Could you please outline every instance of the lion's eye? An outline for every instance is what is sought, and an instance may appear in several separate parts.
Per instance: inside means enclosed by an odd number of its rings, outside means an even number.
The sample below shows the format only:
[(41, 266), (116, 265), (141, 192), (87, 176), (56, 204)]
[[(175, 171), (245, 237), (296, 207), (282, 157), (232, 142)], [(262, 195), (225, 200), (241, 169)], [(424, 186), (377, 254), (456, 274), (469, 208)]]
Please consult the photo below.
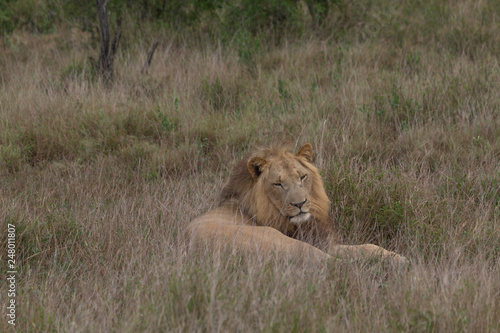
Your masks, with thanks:
[(307, 177), (307, 175), (304, 175), (300, 177), (301, 182), (305, 180)]
[(282, 187), (282, 184), (280, 183), (274, 183), (273, 186), (280, 188)]

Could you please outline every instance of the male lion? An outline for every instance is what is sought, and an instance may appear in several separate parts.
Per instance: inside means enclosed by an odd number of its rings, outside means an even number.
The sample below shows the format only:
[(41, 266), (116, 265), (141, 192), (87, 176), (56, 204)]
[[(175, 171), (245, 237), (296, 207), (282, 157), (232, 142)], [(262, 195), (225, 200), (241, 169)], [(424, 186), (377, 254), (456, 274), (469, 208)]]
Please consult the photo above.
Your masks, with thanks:
[(218, 247), (227, 244), (242, 250), (263, 253), (275, 253), (286, 252), (294, 256), (309, 255), (321, 259), (333, 257), (370, 258), (390, 258), (398, 262), (406, 262), (405, 258), (372, 244), (356, 245), (338, 245), (333, 240), (334, 230), (328, 216), (330, 202), (325, 192), (321, 178), (316, 168), (312, 163), (313, 155), (312, 145), (306, 142), (295, 155), (282, 146), (256, 149), (235, 166), (228, 182), (222, 190), (219, 206), (189, 223), (186, 230), (193, 241), (206, 244), (211, 242)]

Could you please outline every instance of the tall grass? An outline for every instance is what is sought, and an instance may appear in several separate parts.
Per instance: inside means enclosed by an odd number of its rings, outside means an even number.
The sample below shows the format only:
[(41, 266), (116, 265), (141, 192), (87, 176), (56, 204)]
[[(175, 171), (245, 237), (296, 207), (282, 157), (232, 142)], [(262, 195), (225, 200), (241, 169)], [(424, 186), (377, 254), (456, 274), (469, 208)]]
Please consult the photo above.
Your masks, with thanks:
[[(317, 35), (289, 38), (271, 46), (257, 36), (238, 37), (229, 45), (209, 40), (193, 44), (189, 37), (161, 32), (164, 39), (155, 56), (148, 75), (139, 75), (148, 45), (130, 36), (116, 60), (116, 83), (107, 90), (95, 76), (92, 57), (96, 55), (90, 35), (62, 27), (45, 36), (18, 32), (1, 40), (0, 85), (0, 226), (17, 225), (18, 283), (18, 331), (410, 331), (499, 331), (500, 325), (500, 125), (498, 8), (492, 2), (455, 1), (426, 1), (406, 6), (350, 5), (331, 12)], [(182, 230), (189, 221), (212, 208), (232, 166), (255, 144), (265, 144), (284, 139), (312, 143), (332, 206), (331, 214), (341, 240), (346, 243), (372, 242), (402, 254), (413, 262), (407, 270), (399, 270), (386, 263), (340, 261), (314, 266), (301, 258), (262, 258), (246, 256), (230, 249), (217, 253), (189, 250)], [(1, 272), (7, 271), (6, 251), (1, 251)], [(6, 232), (1, 231), (0, 247), (7, 248)], [(0, 331), (10, 328), (5, 317), (0, 322)], [(1, 310), (5, 314), (7, 304), (2, 297)]]

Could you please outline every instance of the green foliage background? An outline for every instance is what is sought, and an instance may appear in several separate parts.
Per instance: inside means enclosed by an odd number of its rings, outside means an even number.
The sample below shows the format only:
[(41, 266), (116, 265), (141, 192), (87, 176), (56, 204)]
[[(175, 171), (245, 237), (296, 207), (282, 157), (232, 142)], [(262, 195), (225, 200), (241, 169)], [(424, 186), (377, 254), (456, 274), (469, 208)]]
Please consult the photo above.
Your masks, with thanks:
[[(219, 0), (176, 0), (172, 1), (156, 0), (110, 0), (108, 6), (113, 21), (118, 16), (126, 16), (130, 30), (126, 33), (138, 35), (150, 29), (187, 34), (214, 41), (223, 41), (227, 46), (235, 44), (251, 47), (280, 43), (283, 39), (306, 38), (314, 36), (329, 40), (343, 41), (351, 43), (364, 40), (382, 40), (400, 48), (406, 43), (425, 45), (429, 43), (458, 54), (464, 52), (472, 54), (482, 49), (497, 54), (500, 43), (498, 33), (489, 29), (500, 12), (500, 1), (490, 0), (481, 5), (479, 16), (473, 20), (463, 19), (457, 21), (447, 8), (454, 5), (452, 1), (438, 0), (401, 1), (365, 0), (356, 1), (336, 0), (273, 0), (263, 1), (241, 0), (237, 1)], [(0, 33), (7, 36), (16, 30), (38, 33), (50, 33), (59, 25), (77, 26), (86, 32), (97, 30), (96, 7), (95, 1), (69, 0), (5, 0), (0, 3)], [(248, 52), (241, 52), (244, 59), (249, 57)]]

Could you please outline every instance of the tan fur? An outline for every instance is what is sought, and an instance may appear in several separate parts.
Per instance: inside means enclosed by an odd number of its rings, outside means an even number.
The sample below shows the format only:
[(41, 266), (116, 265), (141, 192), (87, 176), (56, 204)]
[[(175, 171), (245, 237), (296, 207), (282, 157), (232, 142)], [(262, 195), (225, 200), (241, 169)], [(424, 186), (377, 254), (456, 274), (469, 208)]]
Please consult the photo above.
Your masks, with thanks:
[(319, 172), (313, 164), (313, 148), (308, 142), (293, 155), (287, 147), (277, 146), (256, 149), (235, 166), (228, 182), (222, 190), (219, 207), (197, 218), (188, 224), (187, 231), (192, 240), (199, 243), (217, 246), (228, 245), (241, 250), (265, 253), (280, 253), (284, 252), (294, 255), (311, 255), (316, 258), (325, 259), (331, 256), (372, 257), (376, 256), (390, 257), (403, 263), (406, 259), (372, 244), (353, 246), (338, 245), (334, 241), (334, 230), (329, 218), (330, 202), (326, 194)]

